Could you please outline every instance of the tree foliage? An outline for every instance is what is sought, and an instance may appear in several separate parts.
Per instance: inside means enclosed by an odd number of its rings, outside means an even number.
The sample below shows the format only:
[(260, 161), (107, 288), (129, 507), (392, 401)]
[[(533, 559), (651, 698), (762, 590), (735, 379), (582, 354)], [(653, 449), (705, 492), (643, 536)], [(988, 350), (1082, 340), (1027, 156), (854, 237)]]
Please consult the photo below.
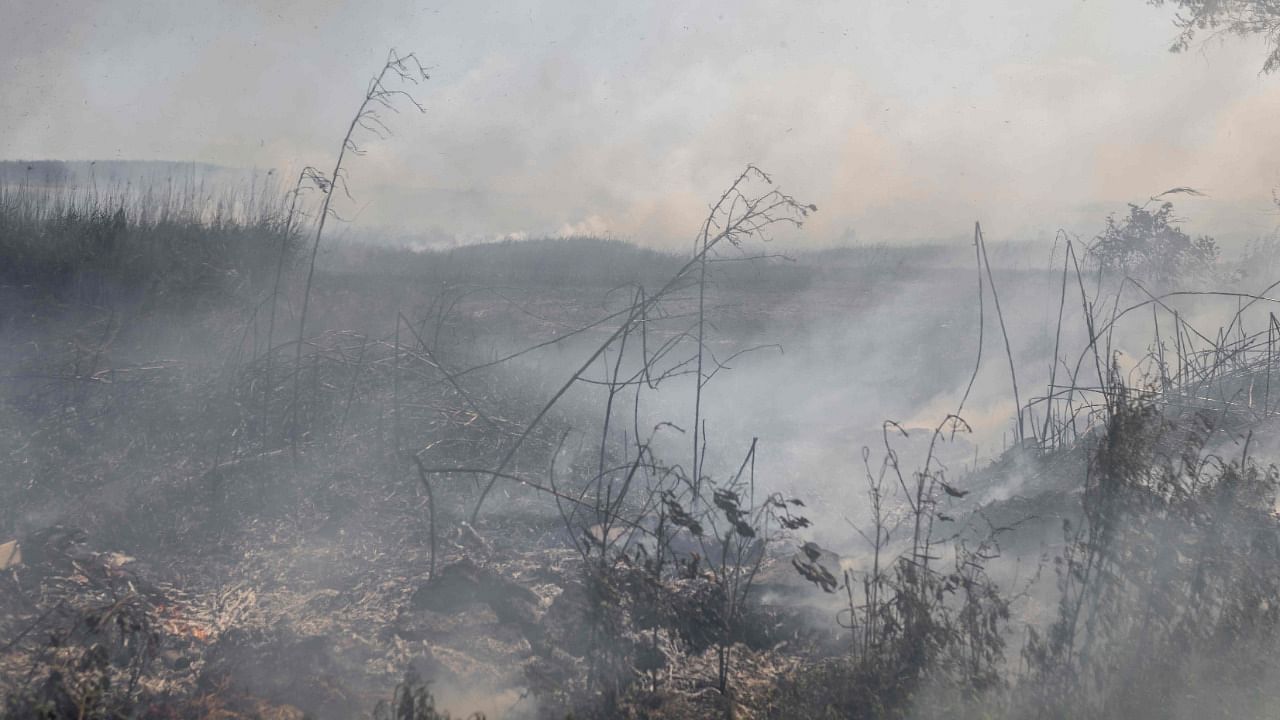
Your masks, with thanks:
[(1263, 73), (1270, 73), (1280, 69), (1280, 0), (1149, 0), (1150, 4), (1157, 6), (1173, 5), (1178, 11), (1174, 22), (1181, 31), (1171, 50), (1177, 53), (1189, 48), (1199, 32), (1212, 35), (1226, 33), (1244, 37), (1260, 35), (1264, 37), (1269, 47), (1269, 54), (1263, 65)]

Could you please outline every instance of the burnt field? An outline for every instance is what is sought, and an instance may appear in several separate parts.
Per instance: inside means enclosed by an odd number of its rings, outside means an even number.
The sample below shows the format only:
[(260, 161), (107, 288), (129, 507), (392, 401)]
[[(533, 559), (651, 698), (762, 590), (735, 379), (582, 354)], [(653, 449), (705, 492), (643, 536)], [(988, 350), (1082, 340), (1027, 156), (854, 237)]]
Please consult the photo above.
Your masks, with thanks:
[[(493, 716), (539, 714), (548, 702), (570, 707), (587, 693), (591, 645), (580, 635), (583, 613), (593, 612), (583, 574), (594, 553), (574, 535), (599, 531), (619, 509), (585, 512), (570, 522), (557, 510), (555, 494), (573, 500), (595, 476), (585, 441), (601, 423), (597, 386), (568, 395), (532, 434), (483, 513), (470, 518), (487, 478), (475, 472), (421, 475), (416, 465), (490, 469), (582, 359), (618, 330), (632, 289), (678, 271), (682, 258), (616, 242), (585, 238), (482, 246), (432, 254), (353, 246), (322, 258), (315, 285), (314, 322), (299, 364), (288, 341), (269, 342), (263, 295), (274, 294), (273, 277), (215, 269), (182, 288), (137, 288), (117, 278), (113, 259), (90, 269), (29, 263), (27, 274), (49, 265), (66, 274), (6, 287), (5, 447), (9, 461), (2, 534), (20, 544), (20, 557), (5, 559), (5, 680), (10, 703), (74, 703), (110, 713), (146, 705), (163, 714), (249, 717), (303, 711), (322, 717), (354, 717), (369, 711), (414, 669), (445, 707), (482, 709)], [(716, 328), (707, 348), (755, 372), (796, 373), (776, 366), (788, 347), (836, 318), (866, 317), (883, 295), (957, 270), (913, 264), (909, 258), (935, 252), (871, 249), (819, 258), (757, 260), (729, 269), (706, 294), (706, 318)], [(77, 249), (106, 233), (124, 260), (146, 228), (91, 213), (66, 241)], [(686, 289), (671, 298), (647, 342), (684, 339), (698, 302)], [(673, 602), (710, 602), (714, 585), (694, 566), (670, 590)], [(700, 651), (678, 686), (696, 692), (717, 674)], [(234, 230), (294, 252), (282, 229), (263, 223)], [(276, 334), (295, 332), (297, 288), (279, 301)], [(804, 595), (793, 569), (768, 556), (776, 587)], [(698, 648), (711, 645), (700, 617), (683, 619)], [(823, 363), (836, 376), (851, 370), (834, 344)], [(668, 564), (687, 563), (701, 551), (686, 537)], [(651, 514), (653, 497), (626, 499), (628, 513)], [(772, 635), (754, 640), (758, 652), (778, 642)], [(852, 373), (841, 392), (866, 385)], [(663, 402), (651, 414), (684, 412)], [(813, 630), (796, 618), (787, 631)], [(557, 459), (564, 477), (547, 478)]]
[[(1185, 257), (1169, 266), (1167, 248), (1122, 271), (1108, 265), (1106, 232), (1089, 242), (1062, 233), (1051, 246), (987, 245), (980, 231), (949, 244), (796, 252), (763, 238), (768, 225), (813, 213), (749, 168), (712, 213), (690, 254), (662, 253), (619, 241), (571, 237), (424, 251), (337, 243), (315, 256), (286, 203), (266, 197), (223, 216), (194, 199), (92, 198), (23, 187), (0, 196), (2, 397), (0, 408), (0, 685), (6, 717), (423, 718), (479, 712), (491, 717), (1169, 717), (1150, 697), (1174, 697), (1178, 716), (1267, 717), (1276, 706), (1277, 528), (1271, 379), (1279, 337), (1267, 275), (1274, 243), (1239, 257)], [(1149, 222), (1138, 207), (1108, 228)]]

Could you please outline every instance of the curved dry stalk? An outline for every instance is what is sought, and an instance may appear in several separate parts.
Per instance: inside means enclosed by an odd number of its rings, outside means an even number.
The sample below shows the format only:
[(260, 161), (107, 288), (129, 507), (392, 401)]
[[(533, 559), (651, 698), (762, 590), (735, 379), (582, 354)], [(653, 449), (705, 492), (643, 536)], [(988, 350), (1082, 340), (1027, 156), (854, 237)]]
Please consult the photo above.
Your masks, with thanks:
[[(778, 224), (800, 227), (809, 213), (816, 211), (816, 206), (803, 204), (775, 188), (763, 193), (749, 196), (744, 186), (749, 180), (758, 179), (773, 187), (772, 178), (755, 166), (749, 164), (712, 207), (699, 236), (699, 249), (668, 281), (660, 290), (651, 295), (638, 294), (620, 326), (590, 354), (543, 406), (504, 455), (477, 501), (469, 522), (475, 523), (486, 500), (497, 480), (506, 470), (523, 444), (551, 410), (613, 344), (630, 332), (633, 326), (655, 309), (677, 289), (683, 287), (697, 272), (700, 288), (705, 286), (705, 261), (718, 246), (725, 242), (735, 246), (752, 236), (765, 238), (769, 228)], [(695, 447), (695, 461), (693, 478), (696, 483), (705, 443), (700, 440)], [(696, 423), (697, 432), (701, 438), (701, 423)], [(702, 353), (701, 341), (698, 346), (699, 361)]]
[[(348, 152), (357, 155), (364, 153), (353, 140), (357, 128), (369, 128), (371, 119), (379, 122), (377, 112), (369, 106), (376, 105), (395, 111), (393, 100), (406, 98), (420, 113), (426, 110), (407, 91), (390, 89), (384, 84), (393, 75), (403, 82), (416, 83), (430, 78), (415, 54), (400, 55), (392, 48), (382, 69), (371, 81), (365, 95), (344, 136), (332, 171), (327, 179), (317, 173), (313, 174), (314, 181), (324, 195), (317, 221), (317, 226), (311, 250), (303, 295), (295, 354), (295, 365), (301, 362), (302, 347), (318, 251), (327, 220), (331, 213), (331, 205), (335, 188), (340, 185), (348, 196), (344, 164)], [(299, 383), (295, 378), (293, 389), (291, 444), (293, 455), (297, 459), (299, 431), (298, 427)]]

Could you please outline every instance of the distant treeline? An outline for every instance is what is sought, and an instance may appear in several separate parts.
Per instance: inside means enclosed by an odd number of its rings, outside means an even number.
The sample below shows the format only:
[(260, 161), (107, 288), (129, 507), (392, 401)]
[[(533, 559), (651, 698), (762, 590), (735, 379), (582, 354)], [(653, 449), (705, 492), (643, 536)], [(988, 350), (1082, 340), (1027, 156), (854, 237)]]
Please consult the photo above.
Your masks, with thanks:
[[(383, 277), (409, 277), (426, 282), (485, 285), (529, 286), (553, 286), (607, 288), (639, 284), (654, 290), (667, 281), (689, 260), (686, 255), (649, 248), (617, 239), (582, 236), (501, 241), (446, 249), (414, 250), (402, 247), (368, 246), (347, 246), (333, 250), (326, 263), (326, 271), (333, 274), (355, 273)], [(817, 264), (785, 258), (750, 259), (729, 254), (719, 257), (712, 270), (713, 282), (723, 286), (768, 290), (797, 289), (814, 280)]]
[(454, 282), (488, 284), (564, 283), (617, 285), (638, 282), (648, 285), (670, 277), (684, 261), (681, 257), (617, 240), (588, 237), (568, 237), (482, 243), (446, 249), (412, 250), (408, 248), (365, 245), (337, 247), (329, 256), (327, 269), (335, 274), (352, 271), (379, 276), (398, 277), (408, 276), (428, 282)]
[[(393, 278), (411, 278), (425, 282), (484, 285), (589, 287), (606, 288), (635, 284), (655, 289), (672, 276), (689, 259), (685, 254), (658, 250), (618, 239), (580, 236), (501, 241), (450, 248), (419, 250), (400, 247), (359, 244), (340, 246), (328, 252), (324, 262), (325, 274)], [(818, 250), (798, 250), (780, 245), (766, 259), (735, 255), (732, 251), (719, 256), (712, 267), (713, 284), (723, 287), (761, 290), (795, 291), (825, 277), (846, 277), (851, 270), (865, 275), (889, 277), (935, 268), (967, 267), (972, 261), (972, 250), (961, 243), (954, 247), (932, 244), (901, 245), (871, 244)]]

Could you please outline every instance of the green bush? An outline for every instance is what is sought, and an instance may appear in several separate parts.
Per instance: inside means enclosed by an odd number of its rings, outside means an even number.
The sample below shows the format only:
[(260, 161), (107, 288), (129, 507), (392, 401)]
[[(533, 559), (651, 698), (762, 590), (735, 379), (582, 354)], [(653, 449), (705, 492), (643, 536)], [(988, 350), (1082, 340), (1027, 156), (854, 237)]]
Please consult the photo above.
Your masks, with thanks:
[(1154, 210), (1141, 206), (1130, 204), (1128, 217), (1118, 220), (1113, 216), (1107, 218), (1105, 230), (1095, 240), (1089, 251), (1090, 255), (1102, 269), (1166, 284), (1197, 273), (1204, 273), (1213, 267), (1218, 257), (1218, 250), (1214, 239), (1205, 235), (1194, 239), (1175, 224), (1172, 202), (1164, 202)]

